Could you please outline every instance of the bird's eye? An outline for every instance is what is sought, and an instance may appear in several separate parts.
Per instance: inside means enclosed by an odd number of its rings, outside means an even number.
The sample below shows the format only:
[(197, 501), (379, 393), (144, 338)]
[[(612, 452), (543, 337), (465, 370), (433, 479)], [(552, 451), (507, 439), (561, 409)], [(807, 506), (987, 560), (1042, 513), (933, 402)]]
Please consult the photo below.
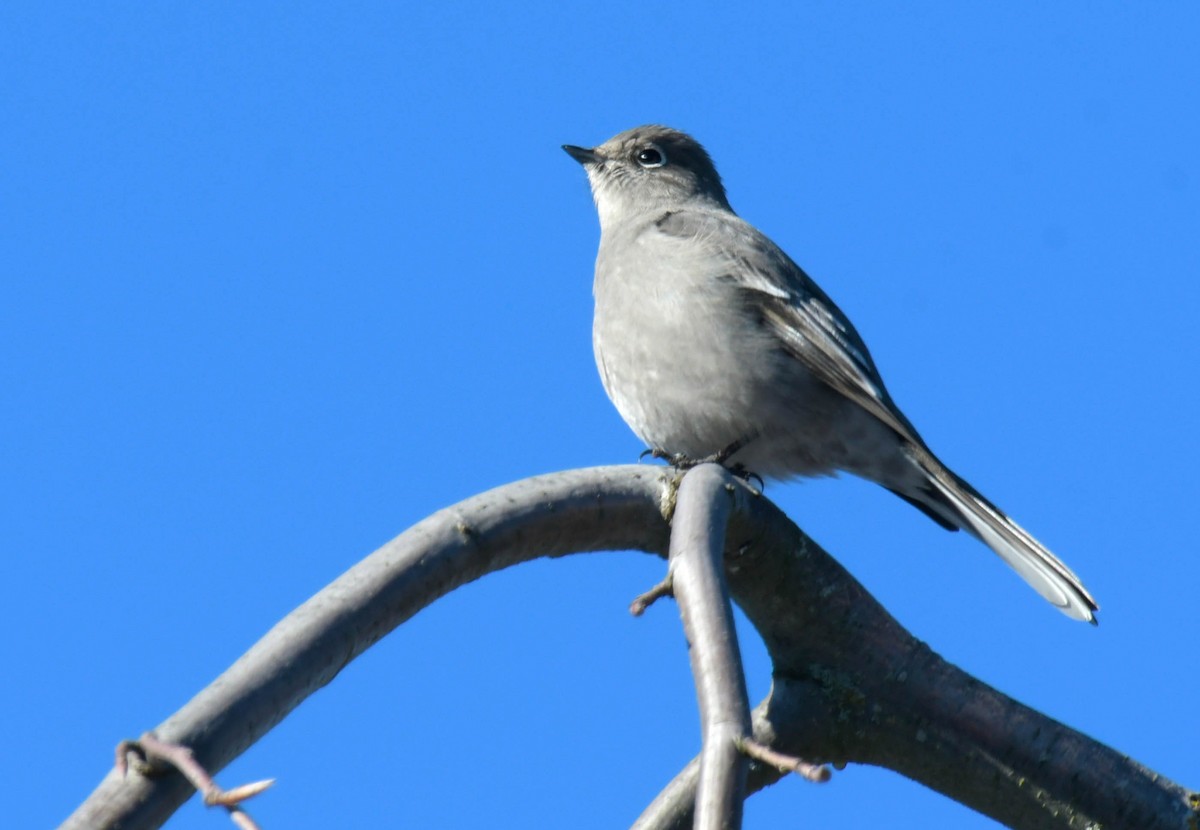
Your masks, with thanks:
[(638, 164), (644, 168), (655, 168), (664, 166), (666, 162), (665, 154), (655, 145), (651, 144), (638, 150), (635, 155), (635, 159)]

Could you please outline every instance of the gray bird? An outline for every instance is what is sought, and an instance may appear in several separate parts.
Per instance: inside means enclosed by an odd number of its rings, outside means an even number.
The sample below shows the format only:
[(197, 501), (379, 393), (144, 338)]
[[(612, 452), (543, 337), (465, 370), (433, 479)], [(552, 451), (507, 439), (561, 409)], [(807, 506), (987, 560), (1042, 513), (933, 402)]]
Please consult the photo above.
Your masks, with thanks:
[(660, 126), (644, 126), (621, 133), (593, 149), (567, 145), (562, 148), (585, 168), (599, 214), (601, 237), (595, 272), (594, 353), (605, 390), (628, 425), (655, 452), (682, 463), (710, 459), (766, 477), (782, 479), (847, 471), (882, 485), (951, 530), (963, 529), (983, 541), (1047, 600), (1074, 619), (1095, 622), (1096, 602), (1069, 568), (977, 491), (938, 460), (892, 400), (862, 339), (841, 310), (776, 244), (733, 212), (712, 159), (698, 142), (682, 132)]

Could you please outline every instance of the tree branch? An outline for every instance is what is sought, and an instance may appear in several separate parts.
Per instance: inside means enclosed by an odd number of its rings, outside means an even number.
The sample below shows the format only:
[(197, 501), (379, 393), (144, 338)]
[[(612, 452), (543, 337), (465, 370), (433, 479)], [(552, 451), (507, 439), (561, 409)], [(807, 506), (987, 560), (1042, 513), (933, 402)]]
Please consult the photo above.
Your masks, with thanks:
[[(732, 594), (760, 633), (774, 662), (775, 683), (770, 697), (755, 718), (755, 738), (776, 749), (816, 760), (886, 765), (1016, 828), (1134, 827), (1184, 830), (1200, 819), (1196, 796), (1104, 746), (1012, 700), (949, 665), (906, 632), (844, 570), (755, 490), (737, 485), (726, 543), (726, 573)], [(632, 466), (577, 470), (533, 478), (493, 490), (436, 513), (385, 545), (286, 617), (205, 690), (153, 730), (160, 739), (189, 747), (206, 770), (218, 772), (369, 646), (437, 598), (485, 574), (530, 559), (587, 551), (635, 549), (665, 555), (673, 475), (670, 469)], [(152, 779), (133, 772), (124, 778), (113, 769), (63, 826), (72, 830), (97, 827), (158, 828), (194, 791), (181, 775), (171, 773)]]
[(724, 546), (727, 521), (732, 509), (733, 476), (722, 467), (712, 463), (699, 465), (684, 475), (678, 489), (669, 550), (670, 581), (682, 617), (701, 715), (703, 740), (696, 794), (696, 830), (740, 829), (747, 760), (738, 747), (739, 740), (750, 734), (750, 715), (744, 675), (724, 573)]
[[(735, 507), (726, 544), (726, 567), (732, 593), (763, 639), (774, 665), (773, 691), (754, 714), (755, 738), (781, 751), (835, 764), (866, 763), (890, 768), (1007, 825), (1022, 830), (1082, 830), (1095, 827), (1190, 830), (1200, 825), (1200, 797), (1115, 751), (1015, 701), (951, 665), (902, 628), (845, 570), (792, 524), (778, 525), (768, 516), (776, 510), (764, 499), (741, 493)], [(638, 830), (689, 826), (688, 801), (694, 778), (690, 764), (664, 791), (669, 809), (639, 818)], [(779, 779), (779, 772), (754, 766), (747, 787), (752, 792)]]
[[(642, 549), (665, 556), (670, 530), (659, 503), (671, 492), (672, 471), (663, 467), (631, 466), (569, 471), (525, 480), (478, 495), (430, 516), (377, 550), (283, 619), (215, 681), (152, 731), (162, 740), (192, 748), (198, 762), (214, 775), (270, 730), (307, 697), (334, 679), (343, 667), (386, 634), (438, 598), (486, 574), (529, 559), (598, 550)], [(151, 779), (136, 773), (123, 778), (114, 769), (61, 827), (82, 830), (119, 825), (127, 830), (159, 827), (195, 791), (180, 774), (168, 774)]]

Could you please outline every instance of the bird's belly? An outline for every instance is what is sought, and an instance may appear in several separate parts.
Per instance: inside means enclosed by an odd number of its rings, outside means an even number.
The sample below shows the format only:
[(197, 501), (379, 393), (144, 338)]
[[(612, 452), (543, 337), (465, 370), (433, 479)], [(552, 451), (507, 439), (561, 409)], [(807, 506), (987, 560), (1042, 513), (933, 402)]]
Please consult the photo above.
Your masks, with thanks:
[(606, 391), (626, 423), (651, 448), (696, 459), (712, 456), (741, 441), (743, 447), (730, 459), (763, 476), (777, 478), (831, 474), (840, 469), (863, 473), (864, 459), (880, 448), (894, 454), (896, 435), (867, 413), (819, 381), (769, 336), (744, 327), (750, 334), (739, 341), (720, 340), (713, 332), (731, 330), (722, 325), (705, 325), (701, 317), (674, 322), (668, 314), (649, 319), (626, 313), (616, 321), (597, 315), (594, 342), (597, 363)]

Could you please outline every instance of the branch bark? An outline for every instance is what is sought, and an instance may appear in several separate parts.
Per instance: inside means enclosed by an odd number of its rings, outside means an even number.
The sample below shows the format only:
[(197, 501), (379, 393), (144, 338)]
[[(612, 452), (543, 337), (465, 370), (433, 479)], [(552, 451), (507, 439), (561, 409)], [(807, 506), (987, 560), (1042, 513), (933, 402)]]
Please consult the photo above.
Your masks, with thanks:
[(678, 488), (669, 549), (670, 582), (682, 616), (702, 722), (702, 749), (696, 790), (694, 827), (698, 830), (736, 830), (741, 824), (748, 761), (737, 745), (751, 730), (748, 697), (730, 601), (724, 577), (724, 544), (735, 484), (732, 476), (723, 467), (710, 463), (701, 465), (684, 474)]
[[(756, 739), (779, 750), (814, 760), (869, 763), (890, 767), (1012, 827), (1034, 830), (1088, 826), (1193, 829), (1200, 820), (1200, 798), (1114, 751), (1014, 701), (950, 665), (908, 634), (833, 560), (756, 491), (737, 486), (726, 541), (726, 573), (733, 596), (756, 627), (774, 662), (774, 690), (753, 718)], [(529, 479), (487, 492), (434, 514), (379, 549), (281, 621), (227, 671), (153, 731), (162, 740), (190, 747), (204, 768), (217, 773), (374, 642), (439, 597), (483, 575), (531, 559), (587, 551), (637, 549), (665, 556), (674, 476), (668, 468), (633, 466), (576, 470)], [(151, 828), (160, 826), (194, 791), (179, 774), (119, 776), (114, 769), (62, 827), (74, 829), (102, 827)], [(751, 767), (751, 788), (780, 776)], [(687, 781), (668, 789), (686, 791)]]

